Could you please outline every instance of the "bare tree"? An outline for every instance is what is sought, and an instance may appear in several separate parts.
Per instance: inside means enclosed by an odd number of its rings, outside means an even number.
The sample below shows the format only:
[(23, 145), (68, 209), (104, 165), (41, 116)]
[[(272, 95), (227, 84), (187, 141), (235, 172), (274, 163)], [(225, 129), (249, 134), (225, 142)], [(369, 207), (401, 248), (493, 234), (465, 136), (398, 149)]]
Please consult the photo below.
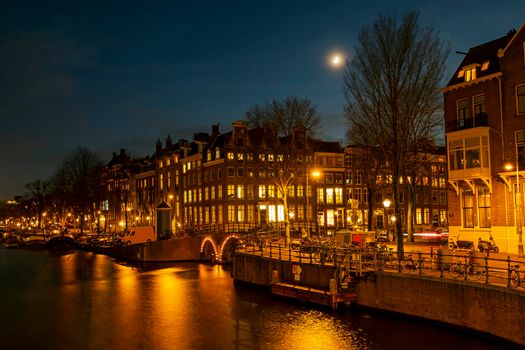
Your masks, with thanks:
[[(264, 139), (262, 143), (255, 146), (255, 159), (263, 161), (274, 181), (278, 195), (282, 200), (284, 211), (285, 235), (285, 244), (288, 245), (290, 241), (290, 224), (288, 202), (289, 189), (306, 170), (306, 158), (308, 151), (308, 141), (320, 127), (320, 118), (315, 105), (307, 98), (289, 97), (282, 101), (273, 100), (263, 105), (257, 105), (250, 108), (246, 113), (246, 119), (251, 126), (263, 128), (264, 132)], [(266, 154), (272, 152), (271, 159), (259, 157), (258, 154)]]
[[(407, 158), (412, 146), (420, 139), (433, 137), (442, 123), (440, 114), (441, 102), (439, 89), (445, 60), (448, 54), (448, 46), (431, 27), (422, 27), (418, 21), (418, 13), (410, 12), (399, 21), (393, 16), (380, 16), (372, 26), (363, 28), (360, 32), (354, 58), (347, 66), (344, 78), (344, 91), (346, 99), (345, 114), (351, 130), (350, 135), (363, 133), (370, 143), (382, 149), (392, 174), (392, 187), (395, 217), (400, 217), (400, 184)], [(398, 252), (403, 255), (402, 221), (397, 219), (396, 224)]]
[(70, 203), (77, 208), (80, 216), (80, 232), (83, 233), (85, 215), (94, 213), (94, 204), (100, 200), (101, 188), (101, 183), (102, 163), (98, 155), (94, 154), (87, 148), (79, 147), (72, 151), (69, 156), (65, 158), (62, 165), (66, 174), (68, 181), (68, 188)]
[(42, 217), (46, 207), (48, 201), (49, 191), (49, 187), (47, 182), (38, 179), (34, 181), (25, 185), (26, 189), (29, 191), (25, 196), (32, 208), (36, 211), (38, 229), (42, 228)]

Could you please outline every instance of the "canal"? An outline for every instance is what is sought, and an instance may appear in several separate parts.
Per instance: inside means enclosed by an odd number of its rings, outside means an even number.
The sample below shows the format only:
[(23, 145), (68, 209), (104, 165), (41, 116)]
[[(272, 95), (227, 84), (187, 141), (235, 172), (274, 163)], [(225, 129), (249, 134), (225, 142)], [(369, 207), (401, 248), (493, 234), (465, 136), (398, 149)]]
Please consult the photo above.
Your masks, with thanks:
[(247, 286), (234, 286), (228, 267), (191, 263), (182, 263), (152, 268), (138, 268), (116, 263), (109, 257), (79, 251), (61, 255), (45, 251), (29, 251), (0, 248), (0, 349), (260, 349), (421, 349), (469, 349), (486, 350), (508, 349), (508, 346), (479, 335), (461, 332), (419, 321), (414, 321), (361, 310), (347, 309), (334, 313), (272, 297), (267, 291)]

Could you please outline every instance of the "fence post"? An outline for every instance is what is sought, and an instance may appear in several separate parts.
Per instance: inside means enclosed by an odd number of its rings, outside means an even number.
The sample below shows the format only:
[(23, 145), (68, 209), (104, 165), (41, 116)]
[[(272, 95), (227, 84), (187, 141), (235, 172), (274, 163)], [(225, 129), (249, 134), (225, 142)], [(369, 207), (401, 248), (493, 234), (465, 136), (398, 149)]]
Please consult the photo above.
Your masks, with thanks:
[(422, 273), (422, 264), (421, 255), (421, 251), (418, 251), (418, 259), (419, 275), (423, 274)]
[(507, 259), (507, 288), (511, 287), (510, 286), (511, 279), (511, 275), (510, 262), (511, 264), (510, 256), (508, 256)]
[(488, 263), (488, 258), (489, 257), (485, 256), (485, 285), (488, 285), (489, 274)]
[(291, 256), (291, 246), (292, 245), (288, 244), (289, 256), (289, 261), (293, 260), (292, 259)]
[(437, 258), (438, 264), (440, 271), (440, 277), (442, 280), (443, 276), (443, 268), (444, 264), (443, 257), (443, 251), (442, 249), (438, 249), (438, 256)]
[(463, 270), (464, 274), (464, 280), (467, 280), (467, 275), (468, 273), (467, 269), (470, 267), (467, 265), (467, 255), (465, 255), (464, 258), (464, 266)]
[(281, 245), (282, 244), (278, 243), (279, 251), (279, 260), (281, 260)]
[(269, 250), (270, 254), (270, 258), (272, 258), (272, 244), (270, 241), (270, 249)]

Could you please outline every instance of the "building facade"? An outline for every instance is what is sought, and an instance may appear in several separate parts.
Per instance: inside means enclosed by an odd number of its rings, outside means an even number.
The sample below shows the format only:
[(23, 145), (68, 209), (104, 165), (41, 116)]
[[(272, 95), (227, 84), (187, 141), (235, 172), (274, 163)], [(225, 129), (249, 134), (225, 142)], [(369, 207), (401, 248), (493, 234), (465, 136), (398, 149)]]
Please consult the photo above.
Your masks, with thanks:
[[(174, 144), (168, 135), (164, 144), (158, 139), (153, 156), (131, 160), (123, 150), (107, 164), (104, 178), (108, 196), (105, 202), (108, 230), (114, 232), (133, 225), (153, 225), (156, 221), (156, 207), (163, 202), (171, 207), (171, 230), (175, 236), (189, 235), (201, 232), (239, 232), (270, 225), (282, 228), (287, 218), (293, 231), (303, 228), (331, 235), (338, 229), (360, 230), (394, 228), (393, 217), (383, 205), (383, 199), (391, 198), (391, 182), (384, 165), (372, 165), (359, 147), (341, 147), (339, 143), (306, 138), (304, 132), (299, 129), (292, 135), (299, 145), (292, 153), (291, 169), (282, 166), (285, 160), (284, 149), (275, 146), (275, 136), (269, 128), (249, 128), (245, 121), (234, 121), (230, 132), (220, 133), (218, 124), (213, 126), (211, 133), (195, 133), (192, 141), (180, 140)], [(446, 224), (446, 192), (444, 201), (442, 195), (446, 181), (445, 168), (445, 156), (440, 154), (420, 153), (417, 162), (426, 170), (415, 175), (414, 200), (406, 193), (404, 204), (414, 203), (413, 217), (420, 230), (428, 229), (435, 220)], [(275, 177), (288, 170), (286, 195)]]
[(453, 189), (453, 193), (448, 198), (450, 234), (477, 243), (478, 239), (489, 239), (492, 235), (501, 250), (517, 254), (523, 217), (520, 209), (523, 207), (523, 176), (525, 168), (523, 131), (525, 127), (525, 32), (522, 25), (519, 31), (512, 31), (502, 37), (470, 49), (448, 84), (443, 90), (447, 147), (449, 183)]

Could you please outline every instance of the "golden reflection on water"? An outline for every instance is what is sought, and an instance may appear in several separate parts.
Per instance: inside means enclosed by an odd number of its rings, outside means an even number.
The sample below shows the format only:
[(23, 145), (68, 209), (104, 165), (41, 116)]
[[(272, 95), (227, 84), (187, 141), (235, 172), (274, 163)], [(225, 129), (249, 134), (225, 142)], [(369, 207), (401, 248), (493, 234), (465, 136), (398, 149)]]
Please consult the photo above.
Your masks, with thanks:
[(366, 342), (362, 336), (356, 331), (350, 329), (328, 314), (318, 311), (296, 311), (274, 320), (269, 320), (268, 323), (272, 329), (263, 333), (270, 336), (261, 343), (263, 349), (301, 350), (306, 349), (310, 350), (343, 349), (368, 349)]

